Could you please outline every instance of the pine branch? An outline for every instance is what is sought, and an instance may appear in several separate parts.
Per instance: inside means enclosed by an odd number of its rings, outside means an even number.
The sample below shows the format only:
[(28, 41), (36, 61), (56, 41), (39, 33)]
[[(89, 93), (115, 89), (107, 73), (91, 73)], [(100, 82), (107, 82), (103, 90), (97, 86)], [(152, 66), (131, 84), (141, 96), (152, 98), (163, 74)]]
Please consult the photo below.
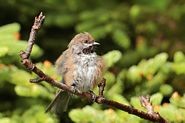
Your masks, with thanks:
[[(21, 51), (20, 54), (22, 64), (29, 70), (33, 72), (38, 75), (38, 78), (34, 79), (31, 79), (30, 82), (34, 83), (38, 83), (42, 81), (44, 81), (48, 83), (65, 91), (67, 91), (83, 98), (96, 102), (96, 103), (105, 105), (109, 106), (114, 107), (116, 108), (137, 116), (141, 118), (155, 122), (164, 123), (169, 123), (165, 119), (160, 116), (160, 114), (153, 111), (148, 111), (147, 113), (134, 108), (131, 106), (125, 105), (115, 101), (106, 99), (103, 95), (104, 88), (105, 86), (106, 81), (104, 78), (102, 81), (98, 86), (99, 88), (99, 95), (95, 95), (94, 93), (90, 92), (82, 92), (78, 90), (75, 90), (69, 86), (55, 80), (46, 74), (35, 65), (29, 58), (32, 51), (33, 46), (35, 42), (36, 35), (42, 24), (45, 18), (45, 17), (41, 12), (39, 16), (34, 18), (36, 19), (35, 20), (31, 30), (28, 42), (28, 45), (25, 51)], [(141, 101), (145, 107), (149, 107), (151, 106), (146, 100), (144, 97)], [(149, 105), (146, 106), (145, 104), (148, 104)]]

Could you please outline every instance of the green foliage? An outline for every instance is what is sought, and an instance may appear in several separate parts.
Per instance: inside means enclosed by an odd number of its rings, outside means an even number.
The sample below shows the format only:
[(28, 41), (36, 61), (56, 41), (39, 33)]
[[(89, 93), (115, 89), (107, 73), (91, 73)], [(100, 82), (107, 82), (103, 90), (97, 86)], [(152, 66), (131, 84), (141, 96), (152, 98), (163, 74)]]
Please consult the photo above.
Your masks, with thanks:
[[(172, 122), (179, 123), (185, 122), (185, 53), (184, 32), (185, 2), (181, 0), (174, 1), (170, 0), (155, 0), (151, 1), (145, 0), (119, 1), (121, 0), (90, 0), (86, 1), (82, 0), (67, 0), (63, 1), (59, 0), (28, 1), (24, 0), (8, 0), (4, 1), (0, 1), (0, 11), (1, 9), (0, 21), (0, 37), (0, 122), (5, 123), (23, 123), (27, 122), (36, 123), (44, 122), (49, 123), (56, 123), (60, 121), (53, 113), (45, 114), (44, 110), (54, 96), (57, 89), (46, 83), (38, 84), (29, 83), (29, 78), (34, 78), (37, 76), (24, 69), (20, 64), (19, 51), (25, 49), (27, 43), (23, 39), (27, 40), (32, 22), (36, 14), (42, 10), (46, 16), (44, 24), (38, 35), (37, 40), (32, 53), (31, 58), (35, 61), (42, 61), (36, 64), (40, 68), (46, 73), (57, 80), (62, 80), (55, 72), (55, 67), (50, 61), (54, 62), (59, 55), (65, 50), (71, 38), (78, 32), (90, 32), (101, 45), (98, 49), (98, 54), (104, 54), (103, 58), (105, 62), (106, 68), (104, 77), (108, 80), (105, 90), (105, 97), (122, 103), (128, 105), (134, 106), (140, 110), (147, 111), (140, 105), (139, 96), (144, 95), (150, 95), (152, 104), (155, 110), (168, 120)], [(134, 123), (149, 123), (147, 121), (119, 110), (101, 105), (95, 104), (85, 106), (88, 102), (74, 98), (69, 106), (69, 110), (65, 114), (61, 115), (61, 122), (100, 123), (104, 122), (108, 123), (112, 122), (121, 123), (125, 122)], [(9, 23), (14, 21), (19, 23)], [(97, 93), (97, 87), (94, 91)], [(46, 59), (46, 61), (41, 60)]]
[(127, 34), (125, 34), (125, 32), (120, 30), (116, 30), (113, 34), (113, 38), (118, 45), (126, 49), (128, 49), (130, 46), (130, 40)]
[(59, 122), (56, 119), (52, 118), (50, 114), (46, 114), (44, 111), (46, 110), (42, 107), (44, 106), (33, 106), (32, 108), (28, 109), (22, 114), (21, 115), (19, 111), (16, 112), (16, 110), (11, 117), (1, 116), (0, 121), (2, 123), (22, 123), (20, 122), (27, 123), (44, 123), (42, 122), (49, 123), (54, 123)]
[[(0, 30), (0, 58), (1, 56), (0, 62), (9, 62), (9, 63), (18, 61), (19, 60), (20, 60), (18, 56), (18, 55), (20, 51), (20, 49), (25, 48), (26, 48), (27, 44), (25, 41), (23, 41), (19, 40), (19, 35), (20, 25), (16, 23), (12, 23), (14, 24), (9, 24), (1, 27)], [(37, 58), (42, 55), (42, 52), (40, 48), (36, 45), (35, 45), (33, 49), (33, 53), (31, 55), (32, 58)]]
[(121, 58), (121, 54), (120, 51), (119, 51), (113, 50), (115, 51), (111, 51), (106, 54), (103, 56), (105, 63), (106, 67), (108, 68), (112, 66)]
[[(123, 122), (123, 119), (122, 118), (117, 116), (115, 111), (111, 109), (108, 109), (103, 111), (99, 111), (89, 106), (87, 106), (82, 109), (75, 109), (70, 112), (69, 115), (74, 122), (79, 123), (83, 122), (84, 123), (94, 122), (98, 123), (102, 123), (102, 121), (107, 123), (111, 123), (114, 122), (119, 123)], [(99, 115), (96, 114), (98, 113)], [(84, 117), (85, 115), (85, 119)]]
[(162, 86), (161, 84), (160, 91), (164, 96), (170, 96), (168, 95), (172, 94), (173, 91), (173, 87), (172, 86), (167, 84), (163, 84)]
[(155, 93), (157, 94), (153, 94), (151, 97), (151, 103), (154, 105), (160, 105), (162, 101), (163, 97), (164, 96), (160, 93)]
[[(15, 34), (19, 34), (20, 26), (19, 24), (15, 23), (11, 24), (10, 24), (0, 27), (0, 32), (1, 36), (0, 41), (0, 87), (2, 91), (5, 87), (9, 90), (4, 90), (6, 93), (6, 91), (13, 94), (14, 93), (18, 97), (22, 97), (20, 98), (29, 97), (34, 99), (32, 100), (39, 101), (40, 96), (41, 97), (47, 99), (51, 99), (54, 95), (53, 96), (54, 89), (49, 86), (45, 86), (45, 87), (37, 84), (33, 84), (29, 83), (29, 79), (35, 76), (19, 67), (20, 62), (19, 55), (20, 50), (26, 48), (27, 44), (27, 42), (19, 40), (20, 39), (15, 36)], [(2, 113), (0, 116), (0, 122), (5, 123), (18, 123), (22, 122), (27, 123), (25, 122), (32, 123), (39, 123), (43, 122), (50, 123), (57, 123), (57, 119), (53, 118), (55, 117), (48, 114), (44, 113), (44, 109), (43, 105), (45, 104), (43, 101), (41, 106), (39, 106), (35, 103), (36, 104), (31, 104), (25, 100), (21, 103), (25, 105), (23, 107), (22, 107), (16, 108), (12, 111), (12, 113), (10, 109), (12, 105), (16, 107), (16, 103), (20, 103), (18, 98), (16, 102), (10, 102), (11, 105), (10, 105), (4, 108), (3, 107), (5, 106), (1, 105), (0, 108), (1, 110), (4, 109), (4, 114)], [(42, 51), (36, 44), (33, 50), (32, 58), (36, 58), (42, 55)], [(54, 69), (50, 63), (46, 61), (42, 66), (49, 71), (51, 71), (47, 73), (51, 73), (55, 74)], [(1, 103), (6, 103), (6, 101), (4, 102)], [(25, 107), (27, 104), (27, 108)]]
[(1, 57), (5, 56), (8, 52), (8, 48), (6, 47), (1, 47), (0, 50), (0, 57)]

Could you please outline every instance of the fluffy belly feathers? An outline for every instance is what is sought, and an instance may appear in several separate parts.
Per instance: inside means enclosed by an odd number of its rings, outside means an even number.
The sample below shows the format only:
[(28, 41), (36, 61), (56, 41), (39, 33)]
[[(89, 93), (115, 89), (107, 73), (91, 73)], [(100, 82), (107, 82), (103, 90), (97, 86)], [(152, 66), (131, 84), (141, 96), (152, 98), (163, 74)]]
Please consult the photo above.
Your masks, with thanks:
[(97, 68), (96, 63), (96, 55), (91, 54), (93, 55), (89, 56), (86, 56), (86, 55), (82, 57), (79, 60), (78, 66), (76, 66), (76, 70), (77, 70), (75, 74), (76, 75), (75, 84), (78, 89), (82, 91), (87, 91), (93, 88), (93, 87), (96, 82), (97, 77), (96, 76), (96, 72)]

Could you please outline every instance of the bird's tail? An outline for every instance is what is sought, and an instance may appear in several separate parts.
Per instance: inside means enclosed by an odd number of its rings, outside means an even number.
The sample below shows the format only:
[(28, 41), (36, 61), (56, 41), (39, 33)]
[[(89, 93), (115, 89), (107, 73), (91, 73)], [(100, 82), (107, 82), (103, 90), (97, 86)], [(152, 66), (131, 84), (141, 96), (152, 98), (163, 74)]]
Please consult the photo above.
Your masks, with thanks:
[(64, 91), (60, 90), (57, 94), (53, 101), (50, 103), (46, 110), (46, 112), (50, 111), (56, 113), (58, 115), (59, 115), (67, 110), (70, 97), (70, 96), (69, 92)]

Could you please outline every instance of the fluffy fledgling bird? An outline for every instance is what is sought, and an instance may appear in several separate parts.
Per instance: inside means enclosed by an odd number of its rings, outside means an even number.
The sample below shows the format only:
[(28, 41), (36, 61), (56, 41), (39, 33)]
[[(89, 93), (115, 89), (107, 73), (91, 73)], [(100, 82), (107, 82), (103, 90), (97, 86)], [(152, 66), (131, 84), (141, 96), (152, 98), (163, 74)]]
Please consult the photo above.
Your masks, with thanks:
[[(68, 49), (64, 51), (62, 55), (57, 59), (56, 64), (58, 74), (62, 76), (62, 82), (67, 85), (84, 92), (85, 91), (89, 91), (98, 85), (98, 83), (102, 80), (104, 65), (102, 58), (95, 53), (95, 49), (97, 45), (99, 45), (89, 33), (85, 32), (86, 33), (81, 33), (76, 35), (71, 41), (68, 46)], [(54, 100), (51, 102), (46, 111), (51, 111), (57, 114), (61, 114), (63, 112), (67, 110), (68, 103), (70, 98), (70, 93), (62, 90), (60, 90), (57, 94)]]

